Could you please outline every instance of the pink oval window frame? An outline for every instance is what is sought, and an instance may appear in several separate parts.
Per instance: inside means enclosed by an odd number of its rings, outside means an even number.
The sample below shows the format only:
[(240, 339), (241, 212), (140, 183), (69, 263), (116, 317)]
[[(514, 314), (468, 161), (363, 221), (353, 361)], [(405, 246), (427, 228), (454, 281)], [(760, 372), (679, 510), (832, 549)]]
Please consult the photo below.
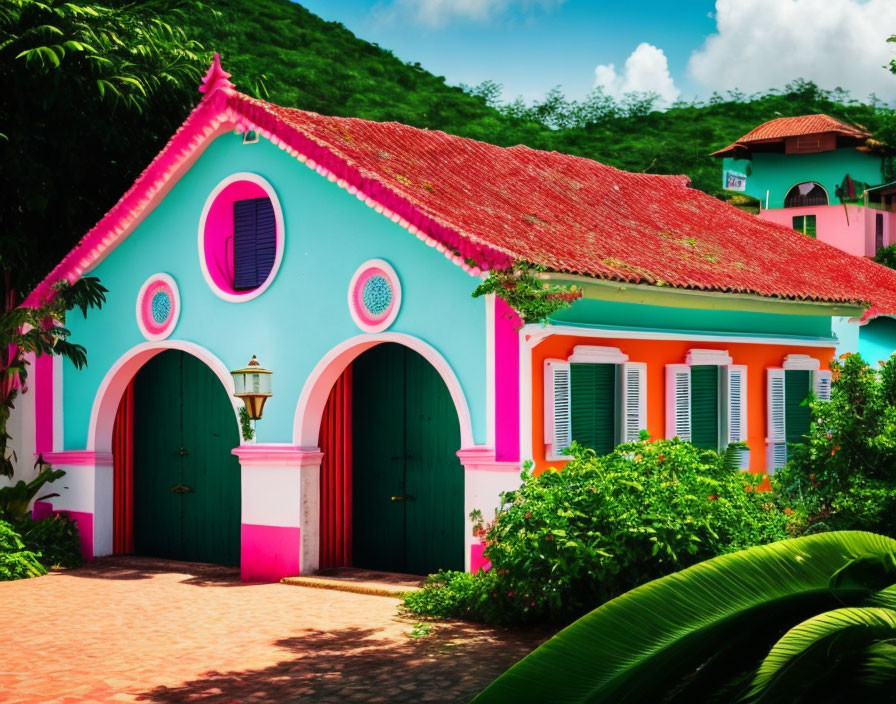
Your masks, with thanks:
[[(281, 205), (271, 184), (257, 173), (239, 172), (226, 177), (213, 189), (206, 201), (201, 214), (198, 231), (198, 252), (202, 273), (208, 285), (217, 296), (229, 302), (244, 302), (255, 298), (263, 293), (273, 281), (281, 264), (284, 246), (284, 223)], [(276, 224), (276, 251), (274, 263), (269, 274), (262, 284), (251, 290), (237, 290), (233, 289), (232, 256), (229, 252), (233, 233), (233, 203), (238, 200), (268, 197), (273, 205)]]
[(180, 315), (181, 305), (178, 288), (175, 281), (169, 274), (158, 273), (149, 277), (144, 283), (139, 290), (136, 303), (136, 315), (138, 327), (145, 338), (150, 341), (164, 340), (170, 336), (176, 326)]
[(362, 330), (369, 333), (380, 332), (389, 328), (397, 316), (401, 305), (401, 284), (395, 271), (386, 261), (379, 259), (372, 259), (361, 265), (355, 272), (351, 280), (348, 291), (348, 304), (350, 313), (357, 326)]

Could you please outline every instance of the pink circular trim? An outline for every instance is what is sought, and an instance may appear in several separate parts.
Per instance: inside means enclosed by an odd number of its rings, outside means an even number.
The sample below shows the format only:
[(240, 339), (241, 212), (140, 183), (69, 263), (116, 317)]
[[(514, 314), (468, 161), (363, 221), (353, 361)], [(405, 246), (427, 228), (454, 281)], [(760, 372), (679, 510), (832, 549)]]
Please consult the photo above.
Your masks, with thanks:
[[(262, 294), (272, 283), (277, 274), (282, 261), (285, 238), (283, 212), (277, 195), (272, 185), (265, 178), (250, 172), (237, 172), (220, 181), (209, 195), (200, 216), (198, 232), (198, 251), (201, 270), (204, 278), (211, 289), (221, 299), (236, 303), (251, 300)], [(272, 201), (276, 222), (276, 250), (274, 264), (266, 280), (257, 288), (245, 291), (235, 291), (227, 281), (223, 270), (233, 265), (227, 258), (226, 240), (232, 235), (232, 202), (237, 199), (266, 196)]]
[[(384, 260), (374, 259), (366, 262), (357, 269), (351, 280), (348, 291), (348, 303), (351, 316), (361, 330), (371, 333), (380, 332), (388, 328), (394, 321), (398, 314), (401, 302), (401, 289), (400, 282), (394, 269)], [(378, 276), (384, 278), (389, 284), (391, 291), (391, 300), (387, 308), (379, 313), (373, 313), (368, 309), (363, 300), (365, 285), (373, 278)]]
[[(138, 292), (136, 306), (136, 315), (138, 327), (145, 338), (151, 341), (159, 341), (169, 337), (177, 323), (180, 312), (180, 302), (179, 293), (176, 283), (172, 277), (166, 274), (159, 273), (151, 276), (145, 281)], [(170, 306), (167, 318), (161, 324), (154, 319), (152, 308), (153, 299), (159, 292), (167, 294), (170, 302)]]

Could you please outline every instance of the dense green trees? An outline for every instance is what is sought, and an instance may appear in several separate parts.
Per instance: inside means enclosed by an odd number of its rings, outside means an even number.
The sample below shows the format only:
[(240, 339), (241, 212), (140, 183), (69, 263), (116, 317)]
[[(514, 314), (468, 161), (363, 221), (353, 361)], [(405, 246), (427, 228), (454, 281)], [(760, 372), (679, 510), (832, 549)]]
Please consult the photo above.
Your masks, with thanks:
[(199, 98), (195, 88), (214, 51), (219, 51), (239, 90), (282, 104), (330, 114), (399, 121), (508, 146), (519, 143), (582, 155), (633, 171), (689, 174), (696, 187), (715, 194), (720, 188), (720, 163), (708, 155), (763, 121), (779, 116), (821, 111), (877, 130), (890, 112), (879, 104), (859, 103), (842, 91), (827, 92), (804, 80), (761, 96), (714, 95), (705, 103), (681, 103), (659, 113), (651, 96), (632, 95), (618, 102), (597, 91), (581, 101), (570, 101), (556, 89), (534, 104), (500, 102), (500, 86), (490, 81), (474, 88), (451, 86), (416, 63), (405, 63), (387, 50), (358, 38), (338, 23), (326, 22), (290, 0), (221, 0), (210, 7), (196, 0), (105, 0), (83, 4), (51, 0), (13, 0), (0, 7), (0, 78), (5, 88), (0, 107), (0, 186), (6, 196), (0, 201), (1, 267), (16, 273), (15, 298), (46, 273), (119, 197), (175, 130)]

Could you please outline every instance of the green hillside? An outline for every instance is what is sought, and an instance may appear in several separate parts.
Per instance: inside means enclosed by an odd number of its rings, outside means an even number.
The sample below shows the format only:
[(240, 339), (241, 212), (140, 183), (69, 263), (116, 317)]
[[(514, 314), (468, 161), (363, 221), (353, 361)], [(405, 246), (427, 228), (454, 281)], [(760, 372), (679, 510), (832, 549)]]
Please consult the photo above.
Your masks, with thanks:
[(329, 114), (398, 121), (508, 146), (518, 144), (581, 155), (632, 171), (688, 174), (696, 187), (717, 194), (722, 165), (708, 155), (764, 121), (780, 116), (822, 112), (877, 130), (890, 116), (890, 110), (852, 100), (844, 93), (825, 93), (809, 82), (795, 81), (786, 91), (755, 96), (714, 96), (705, 104), (681, 104), (659, 113), (650, 99), (634, 96), (617, 103), (598, 92), (576, 103), (553, 91), (537, 104), (501, 103), (499, 85), (487, 82), (475, 88), (452, 86), (417, 63), (406, 63), (387, 50), (355, 36), (340, 24), (327, 22), (288, 0), (221, 0), (213, 4), (196, 0), (104, 0), (104, 5), (123, 15), (137, 7), (145, 15), (116, 34), (115, 59), (124, 66), (146, 49), (140, 23), (162, 18), (179, 28), (165, 40), (168, 44), (181, 42), (190, 80), (177, 80), (162, 57), (147, 70), (164, 77), (164, 88), (147, 93), (139, 110), (125, 108), (96, 94), (92, 77), (100, 64), (88, 66), (73, 49), (61, 64), (43, 63), (50, 52), (27, 64), (16, 54), (35, 37), (56, 37), (39, 23), (63, 21), (58, 13), (74, 15), (65, 26), (67, 33), (95, 21), (73, 5), (22, 0), (29, 12), (0, 12), (0, 75), (9, 87), (0, 101), (0, 186), (8, 197), (0, 203), (0, 269), (15, 272), (17, 297), (41, 278), (114, 203), (170, 137), (200, 98), (196, 83), (216, 50), (240, 90), (281, 104)]
[(325, 113), (404, 122), (416, 126), (434, 128), (507, 146), (519, 143), (586, 156), (624, 169), (657, 173), (687, 173), (698, 188), (715, 193), (720, 182), (720, 163), (707, 154), (729, 143), (762, 122), (776, 117), (821, 112), (875, 129), (888, 110), (851, 100), (846, 93), (825, 93), (812, 84), (797, 80), (786, 91), (750, 97), (739, 94), (713, 97), (707, 104), (683, 104), (665, 112), (653, 111), (650, 101), (627, 101), (620, 105), (600, 95), (576, 104), (554, 93), (535, 106), (501, 105), (494, 99), (496, 85), (465, 91), (426, 71), (421, 65), (402, 62), (390, 52), (355, 36), (339, 23), (326, 22), (289, 0), (224, 0), (215, 6), (220, 14), (215, 18), (205, 14), (195, 23), (194, 35), (206, 48), (218, 50), (240, 89), (256, 91), (256, 80), (263, 76), (268, 99), (277, 103)]

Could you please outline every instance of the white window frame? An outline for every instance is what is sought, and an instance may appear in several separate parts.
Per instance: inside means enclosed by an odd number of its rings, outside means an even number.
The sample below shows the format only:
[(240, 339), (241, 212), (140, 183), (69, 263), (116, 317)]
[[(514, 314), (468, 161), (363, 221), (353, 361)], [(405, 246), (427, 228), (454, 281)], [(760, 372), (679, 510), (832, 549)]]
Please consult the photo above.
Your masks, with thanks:
[[(790, 354), (785, 357), (781, 367), (767, 367), (766, 395), (767, 403), (766, 472), (771, 475), (785, 466), (788, 457), (786, 434), (786, 388), (785, 383), (786, 371), (795, 370), (811, 372), (810, 384), (814, 395), (820, 400), (830, 401), (832, 374), (830, 370), (822, 370), (820, 360), (805, 354)], [(772, 394), (773, 379), (780, 378), (782, 386), (782, 417), (779, 424), (774, 421), (774, 400)]]
[[(747, 379), (748, 367), (744, 365), (735, 365), (727, 350), (703, 349), (695, 348), (688, 351), (684, 363), (666, 365), (666, 439), (677, 437), (691, 442), (690, 404), (691, 400), (690, 369), (694, 366), (718, 366), (722, 372), (719, 382), (719, 407), (718, 448), (723, 453), (731, 442), (747, 442), (748, 424), (748, 404)], [(749, 448), (741, 452), (740, 463), (741, 468), (749, 467)], [(731, 398), (740, 398), (739, 418), (732, 407)], [(737, 394), (732, 386), (732, 378), (738, 379)]]
[[(637, 440), (641, 430), (646, 429), (647, 413), (647, 363), (629, 361), (629, 357), (618, 348), (601, 346), (577, 345), (567, 359), (547, 358), (544, 363), (544, 440), (546, 448), (546, 459), (550, 461), (565, 461), (570, 457), (562, 452), (572, 440), (571, 426), (572, 418), (572, 409), (569, 385), (571, 381), (571, 364), (617, 364), (615, 400), (618, 415), (616, 444)], [(567, 396), (568, 411), (565, 418), (558, 418), (555, 411), (555, 371), (566, 372)], [(638, 378), (639, 392), (637, 401), (629, 399), (629, 379)], [(630, 427), (632, 418), (639, 427), (636, 432)], [(560, 447), (566, 437), (570, 441)]]

